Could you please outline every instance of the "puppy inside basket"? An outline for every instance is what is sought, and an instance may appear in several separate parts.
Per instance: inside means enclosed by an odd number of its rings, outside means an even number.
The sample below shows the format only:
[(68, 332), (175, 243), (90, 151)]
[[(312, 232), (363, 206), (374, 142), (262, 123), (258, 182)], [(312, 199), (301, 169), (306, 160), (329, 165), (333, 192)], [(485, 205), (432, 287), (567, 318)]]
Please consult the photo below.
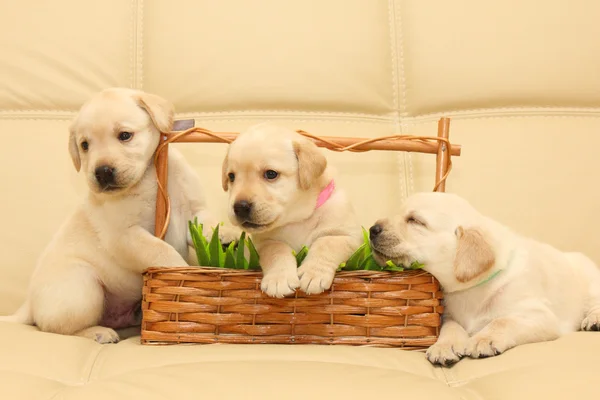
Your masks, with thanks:
[[(292, 130), (268, 123), (264, 123), (250, 127), (239, 135), (229, 148), (222, 169), (222, 188), (229, 193), (229, 217), (232, 223), (249, 233), (258, 251), (264, 276), (261, 283), (262, 290), (270, 296), (281, 297), (291, 294), (298, 288), (308, 294), (320, 293), (330, 288), (336, 271), (341, 263), (347, 260), (362, 243), (362, 232), (349, 199), (343, 190), (336, 186), (333, 172), (323, 154), (313, 142)], [(298, 269), (293, 252), (301, 250), (304, 245), (310, 250)]]

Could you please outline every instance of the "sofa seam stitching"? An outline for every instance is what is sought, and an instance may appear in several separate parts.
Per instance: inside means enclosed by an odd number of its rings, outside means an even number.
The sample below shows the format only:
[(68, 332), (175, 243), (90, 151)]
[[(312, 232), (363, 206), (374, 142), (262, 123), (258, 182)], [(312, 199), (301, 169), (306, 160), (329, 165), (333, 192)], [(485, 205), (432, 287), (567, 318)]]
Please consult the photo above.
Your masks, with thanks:
[[(466, 121), (475, 120), (487, 120), (510, 119), (515, 119), (519, 118), (528, 119), (542, 118), (563, 119), (596, 119), (600, 118), (600, 113), (597, 115), (484, 115), (480, 116), (462, 115), (445, 115), (455, 120), (462, 120)], [(436, 122), (442, 115), (435, 114), (426, 118), (420, 118), (402, 122), (403, 125), (418, 125)]]
[(71, 121), (72, 119), (73, 118), (55, 116), (55, 118), (43, 118), (27, 117), (21, 118), (17, 117), (11, 118), (12, 117), (4, 118), (0, 116), (0, 121), (46, 121), (44, 122), (53, 121)]
[[(400, 104), (399, 113), (400, 133), (404, 134), (403, 125), (402, 127), (401, 119), (407, 115), (407, 93), (406, 80), (405, 57), (405, 46), (403, 30), (402, 7), (395, 7), (400, 2), (394, 1), (395, 35), (396, 46), (398, 50), (397, 55), (397, 67), (399, 80), (398, 93)], [(414, 192), (414, 180), (413, 157), (412, 153), (408, 152), (404, 152), (403, 156), (404, 160), (404, 170), (408, 169), (408, 176), (406, 180), (406, 191), (404, 195), (406, 199), (409, 194)]]
[[(401, 123), (401, 114), (403, 114), (404, 104), (401, 104), (400, 95), (402, 77), (400, 77), (399, 64), (399, 54), (396, 50), (398, 46), (397, 43), (397, 29), (401, 29), (398, 25), (398, 20), (396, 15), (395, 0), (388, 0), (388, 18), (391, 61), (392, 83), (394, 110), (394, 127), (399, 134), (403, 134), (403, 127)], [(406, 166), (410, 161), (406, 152), (398, 152), (396, 158), (397, 171), (398, 177), (400, 202), (404, 201), (408, 195), (410, 184), (410, 173)]]
[(135, 87), (135, 69), (134, 65), (135, 61), (134, 38), (136, 28), (135, 19), (135, 7), (136, 0), (130, 0), (130, 11), (131, 15), (130, 18), (131, 23), (130, 23), (129, 46), (129, 83), (131, 89)]
[(60, 388), (56, 392), (47, 400), (53, 400), (57, 398), (60, 395), (64, 394), (64, 392), (66, 389), (66, 387), (64, 386)]
[[(291, 122), (325, 122), (340, 122), (348, 124), (376, 124), (393, 125), (393, 121), (383, 121), (361, 120), (350, 120), (341, 118), (335, 119), (304, 118), (289, 118), (283, 117), (284, 120)], [(248, 118), (226, 119), (206, 119), (198, 118), (202, 122), (210, 123), (212, 122), (216, 123), (221, 122), (233, 122), (250, 121), (254, 121), (257, 119)]]
[[(332, 118), (328, 119), (322, 118), (302, 118), (286, 116), (282, 116), (281, 119), (288, 121), (299, 122), (331, 122), (351, 124), (376, 124), (391, 125), (393, 121), (387, 120), (353, 120), (342, 118)], [(0, 121), (68, 121), (72, 120), (73, 116), (53, 115), (40, 117), (18, 116), (4, 116), (0, 115)], [(232, 118), (226, 119), (222, 118), (210, 119), (199, 118), (197, 119), (203, 122), (230, 122), (253, 121), (256, 119), (250, 118)], [(180, 119), (182, 116), (175, 115), (175, 119)], [(183, 118), (190, 118), (189, 115)], [(259, 116), (258, 116), (255, 118), (264, 118)]]
[(406, 80), (404, 42), (403, 27), (401, 10), (396, 7), (397, 2), (393, 0), (394, 21), (395, 29), (395, 47), (398, 49), (396, 59), (396, 65), (398, 80), (398, 88), (399, 112), (402, 117), (406, 116), (407, 110), (407, 95)]
[[(179, 112), (176, 114), (190, 114), (202, 116), (221, 115), (231, 115), (257, 113), (271, 113), (275, 114), (292, 113), (298, 113), (310, 115), (334, 115), (379, 118), (393, 119), (394, 117), (385, 116), (387, 114), (352, 113), (331, 111), (309, 111), (289, 109), (280, 110), (247, 109), (249, 110), (222, 111), (208, 112)], [(77, 109), (54, 109), (50, 110), (44, 109), (0, 109), (0, 114), (2, 114), (36, 112), (45, 113), (74, 113), (78, 112)]]
[[(408, 111), (407, 108), (407, 96), (406, 79), (404, 41), (403, 29), (402, 8), (396, 8), (397, 1), (394, 4), (394, 9), (396, 41), (396, 46), (398, 49), (398, 56), (397, 65), (399, 80), (399, 85), (398, 90), (402, 92), (401, 99), (399, 92), (400, 106), (398, 118), (400, 126), (400, 133), (404, 135), (404, 132), (401, 119), (405, 117)], [(414, 192), (414, 179), (413, 156), (411, 152), (404, 152), (404, 170), (408, 165), (408, 176), (405, 197)]]
[[(389, 45), (391, 69), (392, 97), (394, 110), (392, 118), (394, 130), (396, 130), (402, 135), (402, 127), (399, 118), (399, 102), (397, 69), (397, 65), (395, 49), (395, 35), (394, 10), (394, 0), (388, 0), (388, 29)], [(397, 179), (399, 186), (399, 191), (400, 201), (402, 202), (406, 196), (407, 185), (406, 182), (407, 177), (405, 167), (406, 159), (406, 155), (401, 152), (396, 153)]]
[(352, 116), (378, 117), (383, 118), (389, 118), (383, 113), (380, 114), (376, 113), (340, 112), (336, 111), (308, 111), (292, 109), (248, 109), (244, 110), (220, 111), (193, 112), (189, 112), (196, 115), (231, 115), (247, 113), (292, 113), (315, 114), (345, 115)]
[(440, 115), (460, 113), (465, 114), (477, 112), (484, 112), (488, 110), (492, 110), (501, 112), (511, 110), (532, 110), (548, 111), (568, 109), (583, 111), (587, 112), (592, 111), (596, 111), (600, 112), (600, 107), (590, 107), (568, 106), (504, 106), (502, 107), (479, 108), (457, 109), (447, 109), (447, 110), (418, 114), (408, 117), (411, 118), (425, 118)]
[[(600, 115), (595, 116), (577, 115), (558, 115), (554, 116), (544, 115), (537, 116), (533, 115), (515, 115), (511, 116), (493, 116), (471, 117), (459, 118), (464, 121), (486, 120), (519, 119), (517, 118), (528, 119), (542, 118), (563, 119), (599, 119)], [(320, 118), (300, 118), (282, 115), (281, 119), (293, 122), (334, 122), (352, 124), (386, 124), (394, 126), (393, 120), (352, 120), (341, 118), (332, 118), (328, 119)], [(42, 117), (15, 116), (4, 116), (0, 115), (0, 120), (7, 121), (71, 121), (74, 116), (50, 115)], [(199, 116), (198, 120), (205, 122), (227, 122), (256, 121), (252, 118), (212, 118), (206, 119)], [(428, 120), (408, 121), (401, 122), (402, 127), (416, 126), (429, 124), (438, 121), (435, 119), (426, 119)], [(191, 118), (189, 115), (184, 118)], [(260, 116), (255, 117), (260, 119)]]
[(98, 361), (100, 355), (103, 349), (103, 345), (99, 345), (99, 348), (95, 355), (91, 364), (90, 367), (87, 378), (84, 383), (85, 384), (91, 382), (92, 374), (94, 373), (94, 369)]
[[(206, 360), (202, 362), (205, 364), (219, 364), (231, 362), (253, 362), (260, 363), (276, 361), (286, 363), (314, 363), (340, 365), (348, 365), (356, 367), (390, 371), (398, 372), (417, 377), (426, 379), (430, 379), (433, 381), (440, 381), (439, 379), (433, 378), (426, 375), (422, 375), (412, 371), (390, 367), (371, 365), (372, 364), (350, 363), (350, 364), (339, 361), (328, 361), (304, 359), (298, 360), (287, 360), (272, 358), (257, 360), (242, 358), (241, 359), (229, 360)], [(117, 375), (111, 375), (103, 377), (102, 379), (110, 379), (116, 376), (122, 376), (126, 374), (172, 367), (185, 367), (191, 365), (197, 364), (199, 360), (190, 360), (190, 361), (170, 363), (171, 364), (161, 364), (136, 368), (132, 368), (122, 372)]]
[(400, 112), (399, 87), (399, 80), (397, 71), (398, 67), (396, 48), (396, 44), (395, 18), (395, 5), (394, 0), (388, 0), (388, 33), (390, 57), (391, 69), (391, 82), (392, 98), (395, 118), (398, 118)]
[[(366, 116), (350, 119), (343, 115), (322, 113), (318, 114), (308, 114), (304, 113), (292, 114), (280, 113), (282, 114), (270, 116), (297, 121), (321, 121), (325, 122), (340, 121), (351, 123), (373, 123), (394, 124), (394, 119), (389, 117), (376, 116), (370, 117)], [(455, 119), (464, 121), (479, 120), (518, 119), (518, 118), (527, 119), (596, 119), (600, 118), (600, 110), (598, 114), (546, 114), (480, 115), (460, 115), (449, 116)], [(32, 110), (26, 111), (14, 110), (11, 112), (0, 110), (0, 120), (48, 120), (71, 119), (76, 115), (76, 111), (52, 111), (38, 110), (41, 115), (29, 114)], [(209, 121), (221, 122), (224, 121), (250, 121), (255, 118), (264, 118), (264, 116), (258, 115), (253, 116), (249, 115), (233, 115), (221, 118), (214, 114), (177, 113), (175, 118), (193, 118), (208, 122)], [(400, 123), (401, 126), (407, 126), (428, 124), (437, 121), (438, 115), (434, 115), (429, 117), (419, 117), (407, 119), (403, 119)]]
[[(467, 114), (477, 112), (481, 113), (508, 112), (530, 111), (533, 112), (541, 111), (570, 113), (583, 112), (587, 113), (592, 112), (597, 112), (600, 116), (600, 107), (495, 107), (497, 108), (460, 109), (435, 112), (404, 117), (403, 120), (423, 119), (452, 114), (469, 118), (479, 118), (466, 115)], [(176, 113), (182, 115), (196, 115), (200, 116), (229, 115), (256, 113), (295, 113), (309, 115), (318, 115), (349, 116), (379, 118), (393, 120), (395, 116), (386, 116), (386, 114), (366, 113), (339, 112), (333, 111), (312, 111), (288, 109), (277, 110), (261, 109), (250, 109), (246, 110), (219, 111), (195, 112), (182, 112)], [(41, 109), (0, 109), (0, 114), (23, 113), (32, 112), (49, 113), (77, 113), (76, 109), (69, 110), (67, 109), (51, 110)], [(559, 116), (569, 117), (573, 115), (551, 115), (542, 115), (550, 117)], [(536, 114), (531, 116), (536, 117), (541, 115)], [(527, 115), (514, 115), (518, 117)]]
[(136, 83), (138, 89), (143, 90), (144, 70), (143, 66), (144, 56), (144, 14), (144, 9), (145, 5), (144, 0), (138, 0), (137, 17), (138, 21), (137, 23), (136, 36), (137, 34), (136, 43), (137, 44), (136, 51), (136, 67), (138, 70), (138, 80)]

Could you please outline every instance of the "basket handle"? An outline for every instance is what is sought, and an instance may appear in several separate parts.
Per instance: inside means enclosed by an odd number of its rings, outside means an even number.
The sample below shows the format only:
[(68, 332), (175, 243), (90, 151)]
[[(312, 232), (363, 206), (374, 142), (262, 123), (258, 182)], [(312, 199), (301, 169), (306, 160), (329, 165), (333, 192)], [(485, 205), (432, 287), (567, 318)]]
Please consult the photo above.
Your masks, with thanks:
[[(452, 168), (451, 156), (461, 156), (461, 146), (457, 144), (450, 144), (449, 135), (450, 118), (443, 117), (438, 122), (438, 132), (437, 137), (404, 135), (392, 135), (373, 138), (329, 137), (321, 137), (299, 130), (299, 133), (313, 140), (317, 146), (326, 148), (333, 151), (341, 152), (345, 151), (360, 152), (375, 150), (417, 152), (437, 155), (436, 162), (436, 179), (433, 191), (445, 192), (445, 182)], [(167, 189), (168, 181), (168, 145), (173, 142), (232, 143), (239, 133), (214, 132), (201, 128), (194, 127), (178, 132), (162, 132), (160, 141), (154, 156), (158, 187), (156, 202), (155, 227), (155, 235), (161, 239), (165, 237), (170, 218), (170, 202)]]
[[(451, 165), (450, 157), (445, 141), (439, 141), (436, 162), (436, 185), (433, 191), (445, 192), (446, 177), (449, 172), (449, 169)], [(449, 132), (450, 118), (441, 118), (438, 122), (438, 138), (449, 140)]]

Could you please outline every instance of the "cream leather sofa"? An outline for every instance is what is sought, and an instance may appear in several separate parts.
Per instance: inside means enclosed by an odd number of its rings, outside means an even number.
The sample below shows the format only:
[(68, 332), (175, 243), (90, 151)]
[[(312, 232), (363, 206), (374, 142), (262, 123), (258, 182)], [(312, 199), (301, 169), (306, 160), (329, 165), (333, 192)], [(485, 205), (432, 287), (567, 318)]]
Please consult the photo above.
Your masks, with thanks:
[[(598, 183), (600, 134), (600, 2), (589, 0), (512, 0), (496, 1), (464, 0), (221, 0), (92, 0), (1, 0), (0, 7), (0, 152), (2, 195), (0, 242), (0, 315), (14, 311), (23, 299), (34, 262), (60, 223), (86, 193), (83, 179), (74, 172), (67, 151), (67, 127), (76, 110), (93, 93), (110, 86), (142, 88), (173, 100), (180, 118), (195, 118), (197, 126), (232, 131), (266, 119), (321, 135), (371, 136), (395, 133), (434, 135), (439, 116), (451, 116), (451, 140), (463, 145), (463, 155), (455, 159), (447, 190), (461, 194), (485, 212), (526, 233), (565, 249), (579, 249), (600, 261), (596, 226), (600, 224)], [(34, 328), (0, 323), (0, 399), (211, 399), (355, 399), (376, 398), (439, 399), (557, 399), (597, 395), (600, 333), (576, 333), (553, 342), (521, 346), (493, 359), (465, 360), (450, 369), (433, 368), (421, 353), (387, 349), (314, 346), (141, 346), (135, 332), (119, 344), (102, 346), (85, 339), (41, 333)], [(389, 213), (411, 192), (432, 189), (434, 156), (373, 152), (364, 154), (328, 154), (341, 173), (340, 182), (352, 195), (364, 226)], [(219, 171), (225, 145), (178, 145), (203, 178), (210, 205), (225, 219), (224, 193), (220, 190)]]

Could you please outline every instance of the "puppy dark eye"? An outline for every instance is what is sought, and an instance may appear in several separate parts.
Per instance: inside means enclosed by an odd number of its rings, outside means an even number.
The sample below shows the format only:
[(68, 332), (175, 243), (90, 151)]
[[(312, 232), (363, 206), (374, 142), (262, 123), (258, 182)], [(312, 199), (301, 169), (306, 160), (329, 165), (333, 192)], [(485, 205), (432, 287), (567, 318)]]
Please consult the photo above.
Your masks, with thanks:
[(118, 138), (120, 141), (125, 142), (126, 142), (132, 139), (133, 135), (133, 133), (129, 132), (120, 132)]
[(272, 170), (267, 170), (266, 172), (265, 170), (264, 177), (268, 180), (273, 180), (277, 178), (279, 174), (276, 171)]
[(230, 182), (234, 182), (235, 178), (235, 174), (233, 173), (229, 173), (228, 176)]
[(414, 224), (426, 227), (426, 224), (422, 221), (418, 219), (413, 216), (410, 216), (406, 218), (406, 223), (410, 224)]
[(84, 141), (81, 143), (81, 147), (83, 151), (87, 151), (89, 147), (89, 145), (87, 141)]

